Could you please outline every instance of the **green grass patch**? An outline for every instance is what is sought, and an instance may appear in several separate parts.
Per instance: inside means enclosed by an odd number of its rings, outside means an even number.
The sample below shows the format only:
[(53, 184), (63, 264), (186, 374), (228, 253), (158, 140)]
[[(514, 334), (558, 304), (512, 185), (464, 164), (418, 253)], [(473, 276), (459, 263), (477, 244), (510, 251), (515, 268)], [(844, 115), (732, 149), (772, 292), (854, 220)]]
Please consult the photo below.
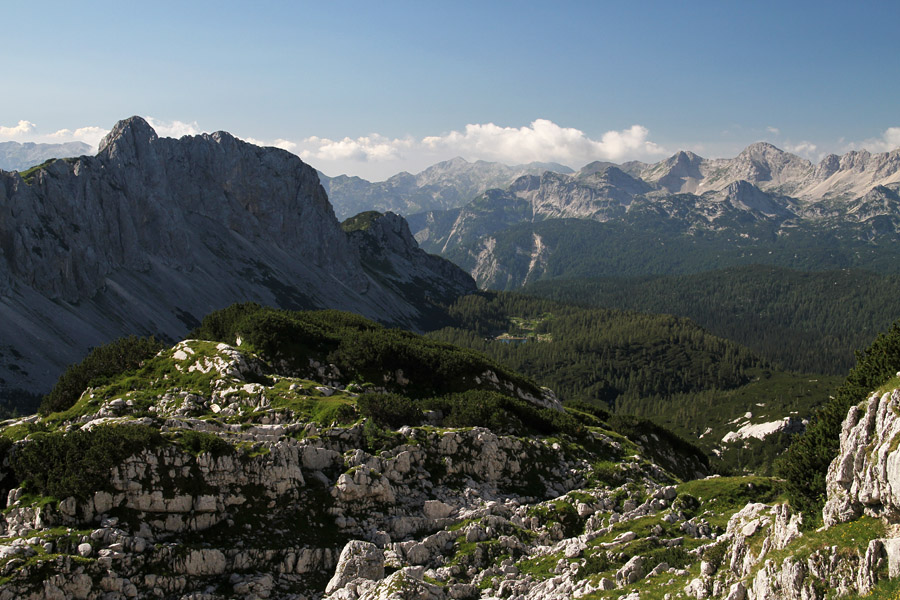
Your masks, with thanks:
[(523, 560), (515, 563), (521, 574), (531, 575), (538, 580), (546, 580), (556, 575), (553, 571), (561, 558), (563, 560), (563, 552), (556, 553), (540, 557)]
[(679, 494), (687, 494), (699, 500), (702, 506), (714, 512), (725, 513), (732, 509), (737, 510), (743, 508), (748, 502), (773, 503), (785, 500), (783, 487), (779, 480), (772, 478), (752, 476), (742, 477), (715, 477), (691, 481), (680, 484), (677, 488)]
[(805, 561), (815, 551), (835, 546), (839, 554), (864, 554), (871, 539), (885, 537), (885, 527), (881, 519), (864, 516), (852, 521), (836, 525), (826, 529), (809, 531), (783, 549), (770, 552), (766, 558), (774, 561), (779, 565), (785, 558), (790, 557), (799, 562)]
[(844, 597), (844, 600), (896, 600), (900, 599), (900, 578), (884, 579), (880, 580), (869, 594), (865, 595), (852, 594)]
[(51, 158), (38, 165), (33, 166), (19, 173), (25, 183), (30, 186), (40, 170), (50, 165), (58, 159), (54, 158)]
[(23, 440), (30, 434), (38, 432), (46, 431), (47, 427), (42, 423), (23, 423), (7, 427), (0, 432), (0, 436), (12, 442)]
[(900, 377), (893, 377), (880, 386), (875, 390), (875, 393), (880, 396), (884, 394), (892, 391), (895, 389), (900, 388)]

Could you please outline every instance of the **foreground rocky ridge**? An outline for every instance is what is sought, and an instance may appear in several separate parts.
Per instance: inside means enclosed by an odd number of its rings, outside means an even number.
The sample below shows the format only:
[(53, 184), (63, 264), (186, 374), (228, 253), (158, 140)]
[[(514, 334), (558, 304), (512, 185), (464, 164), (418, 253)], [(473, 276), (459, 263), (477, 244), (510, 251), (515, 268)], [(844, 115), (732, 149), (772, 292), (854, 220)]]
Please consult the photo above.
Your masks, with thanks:
[[(142, 446), (119, 456), (98, 488), (76, 496), (37, 498), (21, 487), (11, 487), (0, 527), (0, 598), (327, 598), (346, 600), (386, 598), (718, 598), (741, 599), (822, 598), (867, 593), (900, 571), (900, 543), (891, 536), (895, 517), (893, 458), (900, 390), (877, 394), (849, 414), (829, 480), (828, 529), (803, 530), (803, 517), (779, 501), (778, 481), (759, 477), (690, 479), (704, 475), (702, 464), (682, 454), (667, 457), (681, 478), (646, 457), (666, 451), (661, 440), (638, 434), (626, 439), (592, 414), (576, 413), (584, 430), (551, 435), (470, 427), (446, 427), (444, 414), (426, 411), (424, 423), (392, 430), (375, 427), (371, 417), (360, 418), (362, 392), (375, 386), (349, 381), (337, 366), (313, 360), (281, 366), (244, 346), (188, 339), (161, 353), (138, 372), (90, 389), (66, 412), (4, 423), (1, 437), (17, 441), (6, 454), (4, 475), (30, 445), (83, 432), (142, 432)], [(495, 391), (551, 413), (563, 410), (549, 390), (537, 395), (494, 371), (472, 374), (468, 387)], [(415, 384), (397, 372), (377, 377), (397, 389)]]
[[(407, 286), (383, 285), (375, 265), (366, 265), (336, 219), (315, 171), (287, 151), (250, 145), (224, 132), (172, 139), (159, 137), (143, 119), (135, 117), (118, 123), (101, 144), (98, 156), (57, 160), (27, 174), (0, 172), (0, 389), (25, 388), (33, 392), (46, 391), (67, 365), (77, 361), (88, 349), (127, 334), (154, 334), (178, 340), (207, 313), (236, 301), (252, 300), (286, 308), (334, 308), (351, 310), (385, 322), (421, 329), (431, 318), (419, 295), (427, 292), (433, 301), (443, 301), (474, 290), (474, 283), (449, 265), (418, 252), (413, 240), (399, 229), (382, 253), (403, 252), (402, 271), (390, 275)], [(414, 298), (405, 294), (412, 287), (421, 292)]]

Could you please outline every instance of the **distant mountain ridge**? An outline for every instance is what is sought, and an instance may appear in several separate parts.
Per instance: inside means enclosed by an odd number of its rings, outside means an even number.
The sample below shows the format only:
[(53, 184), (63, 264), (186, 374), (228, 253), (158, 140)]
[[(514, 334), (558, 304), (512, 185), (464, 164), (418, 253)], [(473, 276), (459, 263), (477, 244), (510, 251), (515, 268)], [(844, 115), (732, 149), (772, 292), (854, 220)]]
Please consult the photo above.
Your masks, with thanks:
[(84, 142), (71, 142), (55, 144), (26, 142), (22, 143), (10, 141), (0, 143), (0, 170), (10, 171), (15, 170), (21, 171), (37, 165), (50, 158), (63, 158), (86, 155), (92, 152), (93, 148)]
[[(900, 227), (900, 149), (878, 155), (863, 151), (827, 157), (817, 165), (765, 143), (756, 143), (733, 159), (706, 159), (684, 151), (654, 165), (591, 163), (573, 175), (548, 172), (538, 175), (524, 175), (503, 189), (489, 190), (461, 208), (409, 216), (416, 238), (426, 249), (447, 256), (471, 272), (482, 286), (509, 288), (568, 270), (564, 262), (582, 259), (578, 256), (560, 256), (556, 246), (570, 242), (554, 221), (572, 219), (605, 225), (603, 242), (587, 241), (573, 251), (588, 254), (604, 251), (612, 262), (624, 262), (617, 256), (631, 240), (655, 231), (654, 243), (636, 249), (647, 252), (652, 245), (666, 244), (667, 256), (657, 268), (581, 273), (585, 275), (617, 275), (691, 271), (677, 257), (676, 246), (694, 246), (694, 255), (730, 253), (753, 245), (760, 255), (779, 244), (785, 256), (783, 266), (802, 268), (816, 260), (800, 255), (814, 245), (813, 238), (833, 235), (849, 246), (845, 255), (821, 268), (872, 265), (852, 261), (857, 248), (877, 241), (897, 240)], [(719, 268), (753, 261), (732, 260), (709, 264), (704, 268)], [(625, 260), (631, 269), (636, 261), (632, 255)], [(622, 243), (609, 246), (617, 235)], [(595, 226), (591, 237), (601, 235)]]
[(474, 289), (474, 281), (454, 266), (417, 248), (404, 220), (390, 214), (372, 218), (380, 235), (369, 242), (377, 247), (390, 272), (381, 272), (382, 265), (363, 261), (356, 243), (342, 230), (314, 170), (285, 150), (255, 147), (224, 132), (163, 139), (141, 118), (134, 117), (118, 122), (101, 144), (98, 156), (53, 161), (25, 177), (18, 173), (0, 173), (0, 391), (14, 387), (45, 392), (66, 365), (81, 359), (88, 348), (130, 333), (182, 337), (204, 314), (234, 302), (251, 300), (285, 308), (335, 308), (353, 311), (387, 323), (422, 329), (431, 318), (426, 300), (442, 301)]
[(573, 169), (554, 163), (530, 163), (526, 165), (508, 166), (500, 163), (483, 161), (469, 162), (459, 157), (434, 165), (415, 175), (405, 172), (397, 174), (382, 182), (370, 182), (361, 178), (344, 175), (329, 177), (319, 172), (320, 179), (330, 198), (338, 218), (343, 219), (367, 210), (389, 211), (404, 215), (433, 210), (451, 209), (461, 206), (489, 188), (505, 187), (524, 174), (540, 174), (546, 171), (572, 173)]
[(852, 151), (842, 156), (828, 155), (816, 165), (805, 159), (781, 150), (769, 143), (759, 142), (749, 146), (734, 159), (705, 159), (689, 152), (679, 152), (662, 162), (646, 166), (637, 173), (638, 177), (671, 193), (691, 193), (700, 195), (708, 191), (719, 191), (738, 181), (746, 181), (768, 192), (775, 192), (808, 201), (828, 199), (846, 200), (864, 194), (873, 187), (900, 183), (900, 149), (874, 154), (867, 151)]

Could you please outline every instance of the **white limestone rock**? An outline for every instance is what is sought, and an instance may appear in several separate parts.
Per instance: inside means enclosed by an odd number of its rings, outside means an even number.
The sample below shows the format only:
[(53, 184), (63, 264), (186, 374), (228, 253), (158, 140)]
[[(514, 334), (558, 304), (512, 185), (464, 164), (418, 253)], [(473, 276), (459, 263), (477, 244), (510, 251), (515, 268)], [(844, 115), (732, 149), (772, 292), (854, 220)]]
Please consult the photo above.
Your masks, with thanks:
[(345, 545), (341, 553), (335, 573), (325, 589), (327, 595), (343, 587), (353, 580), (358, 578), (376, 581), (384, 578), (384, 552), (372, 543), (359, 540), (352, 540)]
[(874, 516), (900, 517), (900, 455), (895, 444), (900, 438), (900, 388), (880, 395), (874, 394), (859, 407), (852, 406), (843, 423), (840, 438), (840, 452), (829, 467), (826, 480), (827, 501), (823, 511), (824, 520), (827, 526), (852, 520), (865, 513)]

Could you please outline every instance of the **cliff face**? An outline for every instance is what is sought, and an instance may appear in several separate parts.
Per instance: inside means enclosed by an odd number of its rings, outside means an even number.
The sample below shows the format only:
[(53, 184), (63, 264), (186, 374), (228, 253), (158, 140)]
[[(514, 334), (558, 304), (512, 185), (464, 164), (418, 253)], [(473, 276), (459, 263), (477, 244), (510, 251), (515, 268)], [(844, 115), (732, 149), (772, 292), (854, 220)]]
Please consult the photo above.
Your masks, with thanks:
[[(22, 387), (45, 392), (66, 365), (78, 360), (90, 348), (130, 332), (179, 338), (205, 314), (236, 301), (249, 300), (287, 308), (329, 307), (354, 311), (385, 322), (420, 328), (427, 318), (416, 305), (417, 299), (378, 281), (377, 273), (364, 268), (358, 252), (341, 229), (314, 170), (288, 152), (249, 145), (224, 132), (174, 139), (160, 138), (144, 120), (136, 117), (118, 123), (101, 144), (98, 156), (56, 161), (30, 175), (27, 181), (16, 173), (0, 173), (0, 373), (5, 388)], [(423, 290), (441, 298), (453, 297), (473, 287), (461, 272), (443, 282), (450, 265), (439, 264), (439, 272), (429, 273), (437, 261), (415, 255), (415, 267), (430, 283), (441, 282), (441, 290)], [(392, 241), (392, 249), (412, 253), (405, 239)]]
[(435, 255), (431, 255), (419, 248), (405, 220), (398, 215), (389, 212), (382, 215), (372, 214), (365, 227), (347, 231), (350, 243), (361, 258), (363, 268), (375, 279), (401, 296), (420, 299), (419, 305), (423, 310), (438, 300), (476, 291), (477, 287), (470, 276), (450, 262)]
[(865, 515), (877, 518), (883, 517), (895, 523), (900, 517), (900, 454), (897, 449), (900, 436), (900, 388), (881, 394), (874, 394), (860, 406), (853, 406), (843, 424), (840, 440), (840, 453), (830, 466), (827, 479), (828, 501), (823, 512), (825, 523), (831, 525), (851, 521)]

